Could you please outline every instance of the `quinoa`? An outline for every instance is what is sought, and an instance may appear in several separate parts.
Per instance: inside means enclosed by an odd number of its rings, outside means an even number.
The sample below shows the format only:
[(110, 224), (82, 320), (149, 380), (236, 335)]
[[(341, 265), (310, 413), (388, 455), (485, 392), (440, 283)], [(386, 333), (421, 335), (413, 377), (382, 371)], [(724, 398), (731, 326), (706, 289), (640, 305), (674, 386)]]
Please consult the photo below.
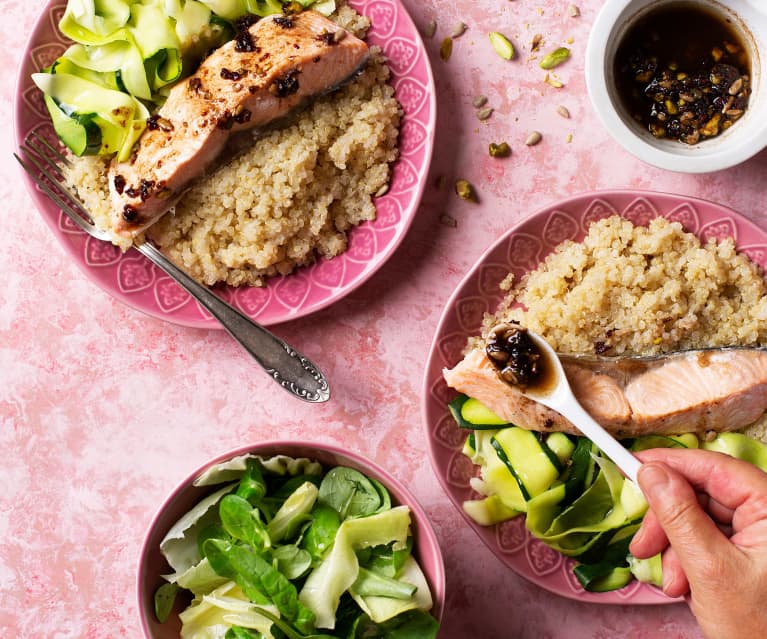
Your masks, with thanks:
[(680, 224), (661, 218), (654, 219), (647, 227), (637, 226), (617, 215), (592, 224), (583, 242), (565, 241), (540, 266), (515, 284), (509, 276), (502, 286), (508, 293), (496, 313), (485, 317), (483, 339), (495, 324), (514, 320), (545, 337), (559, 352), (616, 355), (625, 353), (654, 354), (683, 349), (718, 346), (767, 344), (767, 287), (761, 270), (744, 255), (737, 253), (732, 239), (702, 243), (696, 236), (683, 230)]
[[(359, 223), (376, 219), (374, 196), (385, 189), (390, 179), (390, 164), (398, 157), (397, 142), (401, 110), (388, 83), (390, 72), (380, 48), (371, 47), (371, 58), (362, 75), (334, 93), (317, 99), (280, 129), (260, 132), (260, 137), (244, 151), (196, 182), (171, 211), (146, 231), (145, 235), (186, 272), (205, 284), (264, 286), (268, 277), (288, 273), (317, 259), (335, 257), (347, 248), (347, 232)], [(66, 176), (100, 228), (109, 229), (111, 216), (107, 180), (108, 159), (97, 157), (76, 158)], [(369, 27), (369, 20), (344, 4), (332, 18), (342, 26), (361, 38)], [(114, 235), (113, 242), (127, 250), (131, 241)]]

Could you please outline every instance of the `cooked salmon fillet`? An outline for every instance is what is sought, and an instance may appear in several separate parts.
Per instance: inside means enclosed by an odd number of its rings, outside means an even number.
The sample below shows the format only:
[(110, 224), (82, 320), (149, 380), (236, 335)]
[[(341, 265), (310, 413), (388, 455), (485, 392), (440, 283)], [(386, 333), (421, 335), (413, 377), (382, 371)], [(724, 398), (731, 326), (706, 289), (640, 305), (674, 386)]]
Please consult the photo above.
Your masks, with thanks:
[(109, 172), (109, 186), (112, 203), (113, 229), (119, 236), (131, 237), (144, 230), (171, 208), (193, 180), (201, 176), (220, 154), (232, 133), (255, 127), (262, 127), (287, 115), (308, 99), (336, 88), (362, 69), (370, 55), (367, 44), (316, 12), (306, 11), (295, 15), (277, 15), (264, 18), (239, 32), (235, 38), (218, 49), (202, 62), (196, 73), (175, 85), (158, 113), (151, 118), (130, 160), (111, 164)]
[[(578, 400), (597, 422), (618, 437), (630, 437), (649, 434), (673, 434), (737, 430), (753, 423), (767, 410), (767, 352), (743, 350), (697, 353), (673, 359), (631, 378), (624, 387), (609, 375), (593, 371), (575, 364), (565, 364), (565, 373)], [(525, 397), (514, 387), (501, 380), (492, 364), (483, 351), (474, 349), (452, 369), (444, 369), (443, 374), (448, 386), (477, 399), (505, 420), (526, 429), (540, 431), (560, 431), (572, 434), (580, 434), (576, 427), (558, 413)]]

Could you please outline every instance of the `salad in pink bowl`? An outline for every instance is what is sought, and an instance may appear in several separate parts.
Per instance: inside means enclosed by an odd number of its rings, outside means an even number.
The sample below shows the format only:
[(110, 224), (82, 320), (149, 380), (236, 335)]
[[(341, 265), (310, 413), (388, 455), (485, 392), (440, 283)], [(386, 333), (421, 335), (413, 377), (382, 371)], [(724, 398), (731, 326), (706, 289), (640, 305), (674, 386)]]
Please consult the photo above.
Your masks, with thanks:
[[(399, 156), (393, 166), (388, 191), (375, 200), (376, 219), (353, 228), (349, 233), (347, 250), (333, 259), (321, 259), (286, 276), (272, 277), (264, 288), (216, 286), (216, 290), (224, 299), (261, 324), (269, 325), (301, 317), (326, 307), (364, 283), (393, 253), (404, 237), (418, 208), (430, 162), (434, 136), (436, 110), (433, 80), (427, 56), (415, 26), (399, 0), (350, 0), (350, 6), (371, 20), (367, 44), (380, 46), (387, 59), (391, 74), (390, 82), (403, 112), (398, 143)], [(115, 246), (90, 238), (77, 228), (25, 175), (27, 187), (39, 211), (59, 242), (88, 277), (112, 296), (147, 314), (176, 323), (195, 327), (220, 328), (219, 324), (172, 280), (134, 250), (123, 253)], [(19, 147), (30, 133), (37, 132), (53, 142), (56, 138), (42, 94), (32, 80), (32, 74), (44, 69), (61, 56), (70, 43), (57, 29), (67, 4), (59, 0), (53, 0), (46, 7), (33, 30), (18, 75), (15, 108), (15, 135)]]
[(139, 611), (145, 636), (149, 639), (169, 639), (177, 636), (236, 639), (268, 636), (278, 628), (281, 636), (329, 639), (334, 636), (396, 637), (423, 639), (436, 635), (444, 604), (445, 576), (439, 545), (425, 512), (397, 479), (372, 462), (335, 446), (291, 441), (270, 441), (247, 446), (218, 456), (186, 478), (164, 502), (151, 522), (141, 553), (137, 580)]
[[(674, 602), (655, 587), (632, 579), (628, 567), (608, 573), (612, 576), (620, 573), (625, 580), (591, 582), (597, 592), (586, 590), (582, 584), (590, 569), (586, 561), (576, 577), (576, 562), (554, 549), (555, 543), (547, 544), (529, 531), (538, 529), (539, 512), (532, 523), (508, 510), (508, 503), (483, 502), (482, 482), (477, 483), (480, 467), (472, 461), (486, 432), (499, 456), (511, 449), (504, 446), (505, 436), (494, 441), (492, 424), (501, 424), (507, 420), (493, 421), (493, 414), (483, 413), (477, 422), (461, 407), (456, 411), (456, 403), (461, 397), (445, 383), (442, 370), (452, 368), (462, 360), (468, 339), (479, 335), (485, 315), (494, 313), (506, 294), (499, 285), (512, 272), (516, 283), (535, 268), (564, 240), (581, 241), (592, 223), (615, 216), (621, 216), (637, 226), (645, 226), (658, 216), (678, 223), (702, 240), (732, 238), (737, 249), (763, 269), (767, 263), (767, 233), (730, 209), (695, 198), (639, 191), (606, 191), (579, 195), (556, 203), (534, 214), (507, 232), (483, 254), (455, 290), (445, 307), (431, 347), (423, 384), (422, 411), (431, 460), (438, 478), (451, 500), (461, 511), (468, 523), (501, 562), (531, 581), (556, 594), (581, 601), (615, 604), (653, 604)], [(542, 435), (551, 456), (552, 467), (558, 466), (552, 456), (567, 457), (577, 445), (559, 432), (557, 441)], [(565, 466), (573, 476), (578, 462), (572, 457)], [(482, 481), (490, 482), (484, 462), (477, 461), (482, 465)], [(517, 475), (518, 489), (524, 493), (525, 482)], [(619, 474), (612, 474), (616, 486), (623, 481)], [(500, 459), (510, 469), (514, 468), (514, 461)], [(623, 549), (616, 566), (626, 558), (627, 551)], [(659, 579), (655, 571), (648, 575), (648, 581)], [(632, 515), (630, 523), (635, 525), (639, 520)], [(621, 497), (621, 507), (630, 508)], [(470, 409), (482, 410), (475, 402)], [(632, 526), (625, 525), (627, 535)]]

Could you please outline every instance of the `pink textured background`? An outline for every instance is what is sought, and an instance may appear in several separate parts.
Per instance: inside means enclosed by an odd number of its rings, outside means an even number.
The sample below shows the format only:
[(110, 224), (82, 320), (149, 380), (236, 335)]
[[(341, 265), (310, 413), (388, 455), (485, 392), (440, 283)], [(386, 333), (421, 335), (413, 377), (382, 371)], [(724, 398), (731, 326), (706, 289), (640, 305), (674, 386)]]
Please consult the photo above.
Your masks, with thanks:
[[(12, 157), (12, 102), (16, 67), (43, 0), (1, 0), (0, 5), (0, 113), (4, 151), (0, 156), (1, 243), (0, 261), (0, 449), (5, 453), (0, 468), (0, 638), (93, 639), (140, 636), (134, 597), (134, 575), (141, 538), (155, 508), (182, 477), (217, 453), (266, 438), (311, 436), (375, 458), (411, 488), (432, 518), (444, 551), (449, 584), (442, 638), (699, 637), (694, 621), (684, 606), (616, 607), (583, 604), (552, 596), (499, 565), (442, 493), (428, 463), (418, 409), (421, 378), (428, 347), (445, 299), (471, 264), (504, 229), (544, 204), (586, 189), (624, 187), (664, 190), (717, 200), (765, 226), (763, 178), (767, 167), (767, 152), (730, 171), (708, 176), (664, 174), (633, 159), (608, 137), (589, 107), (581, 68), (589, 27), (601, 2), (580, 0), (581, 18), (568, 17), (566, 0), (403, 0), (420, 27), (436, 16), (439, 34), (427, 43), (435, 72), (440, 110), (432, 174), (419, 214), (403, 245), (372, 279), (346, 299), (312, 317), (276, 327), (276, 331), (325, 368), (333, 386), (334, 400), (318, 408), (289, 400), (223, 332), (186, 329), (143, 316), (104, 295), (72, 265), (32, 207)], [(544, 35), (546, 49), (573, 37), (573, 59), (558, 72), (567, 86), (559, 91), (544, 84), (536, 61), (527, 61), (530, 40), (537, 31)], [(506, 63), (491, 51), (485, 35), (494, 29), (508, 33), (522, 55)], [(440, 40), (458, 20), (469, 25), (446, 64), (436, 55)], [(459, 177), (471, 180), (481, 196), (481, 204), (464, 203), (452, 194), (452, 182)], [(471, 99), (484, 92), (497, 111), (483, 124), (476, 119)], [(506, 139), (515, 154), (505, 161), (488, 158), (487, 143)], [(545, 134), (540, 145), (527, 149), (522, 142), (532, 128)], [(566, 121), (554, 112), (558, 104), (566, 105), (574, 117)], [(443, 213), (457, 220), (456, 229), (439, 223)]]

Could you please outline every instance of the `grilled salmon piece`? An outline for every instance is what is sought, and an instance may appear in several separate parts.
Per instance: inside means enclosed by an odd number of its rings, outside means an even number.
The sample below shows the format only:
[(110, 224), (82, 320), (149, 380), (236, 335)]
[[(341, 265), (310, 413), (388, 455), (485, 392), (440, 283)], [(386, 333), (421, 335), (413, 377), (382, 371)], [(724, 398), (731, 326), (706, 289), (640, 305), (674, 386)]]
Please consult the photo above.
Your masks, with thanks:
[(264, 126), (285, 116), (310, 98), (333, 90), (360, 71), (368, 60), (369, 50), (365, 43), (318, 13), (307, 11), (294, 15), (279, 15), (266, 17), (239, 32), (235, 38), (218, 49), (202, 62), (196, 73), (175, 85), (158, 113), (151, 118), (130, 160), (110, 165), (109, 184), (113, 214), (113, 230), (119, 235), (131, 237), (147, 228), (173, 206), (193, 180), (201, 176), (223, 150), (230, 135), (237, 131)]
[(649, 425), (656, 432), (677, 433), (733, 430), (752, 424), (767, 410), (767, 353), (760, 351), (740, 351), (702, 352), (671, 360), (636, 377), (627, 384), (624, 391), (633, 412), (632, 418), (639, 428)]
[[(598, 423), (618, 437), (630, 437), (651, 434), (669, 434), (719, 432), (739, 429), (754, 423), (767, 409), (767, 353), (760, 351), (734, 350), (730, 351), (697, 353), (673, 359), (629, 379), (624, 387), (610, 376), (573, 364), (565, 364), (565, 372), (576, 398)], [(484, 352), (473, 350), (453, 368), (442, 371), (448, 386), (477, 399), (506, 421), (530, 430), (543, 431), (559, 431), (580, 435), (576, 427), (558, 413), (525, 397), (514, 387), (502, 381)]]

